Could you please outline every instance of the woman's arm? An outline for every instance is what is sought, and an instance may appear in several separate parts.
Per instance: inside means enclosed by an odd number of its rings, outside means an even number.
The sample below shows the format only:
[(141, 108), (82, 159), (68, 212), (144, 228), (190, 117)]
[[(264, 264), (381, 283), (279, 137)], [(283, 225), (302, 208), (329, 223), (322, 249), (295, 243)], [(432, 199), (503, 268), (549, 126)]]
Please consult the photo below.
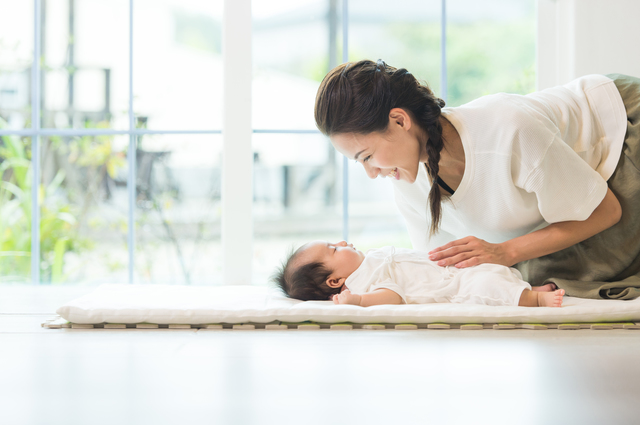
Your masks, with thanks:
[(436, 261), (442, 266), (449, 266), (454, 265), (459, 268), (463, 268), (485, 263), (492, 263), (510, 266), (522, 261), (547, 255), (556, 252), (580, 242), (605, 230), (618, 223), (621, 217), (621, 207), (619, 202), (612, 191), (608, 189), (604, 199), (585, 221), (569, 221), (554, 223), (542, 229), (507, 241), (499, 244), (492, 244), (480, 239), (471, 236), (451, 242), (429, 252), (431, 260)]
[(365, 307), (376, 305), (391, 304), (402, 304), (403, 302), (402, 298), (395, 292), (388, 289), (382, 288), (361, 295), (353, 294), (348, 290), (344, 290), (339, 294), (334, 295), (333, 300), (335, 304), (350, 304)]

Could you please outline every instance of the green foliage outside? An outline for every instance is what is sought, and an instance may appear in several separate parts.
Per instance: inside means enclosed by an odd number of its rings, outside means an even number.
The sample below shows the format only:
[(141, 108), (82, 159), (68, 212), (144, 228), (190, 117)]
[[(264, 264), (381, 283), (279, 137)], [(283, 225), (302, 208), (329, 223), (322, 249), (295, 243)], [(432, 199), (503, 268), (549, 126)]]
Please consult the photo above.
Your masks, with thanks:
[(452, 26), (448, 33), (449, 40), (448, 61), (448, 106), (457, 106), (482, 96), (500, 92), (526, 94), (535, 91), (535, 28), (527, 22), (513, 22), (508, 24), (496, 25), (481, 23), (464, 26)]
[[(504, 22), (477, 22), (466, 24), (450, 23), (447, 27), (447, 68), (448, 90), (447, 106), (458, 106), (485, 95), (503, 92), (523, 94), (532, 93), (535, 89), (535, 28), (533, 19)], [(350, 49), (349, 59), (353, 61), (364, 59), (382, 59), (390, 65), (407, 69), (420, 80), (428, 84), (437, 95), (441, 94), (440, 81), (441, 54), (440, 47), (440, 25), (436, 23), (412, 23), (403, 22), (387, 25), (384, 29), (385, 36), (393, 47), (391, 50), (369, 46)], [(327, 72), (328, 62), (324, 57), (293, 68), (299, 69), (304, 76), (319, 82)], [(338, 57), (343, 54), (339, 50)]]
[[(0, 282), (30, 282), (31, 260), (31, 227), (33, 208), (31, 191), (32, 183), (31, 139), (14, 136), (1, 136), (0, 141)], [(88, 203), (92, 202), (94, 194), (87, 191), (84, 203), (73, 199), (73, 195), (65, 186), (66, 175), (63, 169), (58, 169), (54, 177), (45, 184), (40, 183), (38, 190), (38, 201), (40, 209), (40, 267), (41, 281), (55, 283), (64, 282), (68, 276), (63, 273), (66, 252), (75, 252), (92, 248), (92, 241), (81, 236), (80, 228), (87, 221)], [(110, 136), (91, 137), (87, 136), (75, 139), (65, 145), (59, 138), (51, 138), (46, 145), (49, 152), (64, 155), (69, 162), (85, 169), (90, 174), (104, 176), (108, 174), (114, 177), (116, 173), (125, 163), (124, 154), (113, 151)], [(0, 128), (4, 127), (4, 122), (0, 120)]]
[[(480, 22), (470, 24), (450, 24), (447, 28), (447, 67), (448, 93), (447, 106), (458, 106), (485, 95), (503, 92), (525, 94), (535, 91), (535, 29), (529, 20), (504, 23)], [(436, 25), (403, 24), (387, 27), (388, 36), (396, 38), (400, 47), (399, 64), (389, 63), (394, 66), (406, 68), (423, 81), (427, 82), (436, 93), (440, 95), (440, 27)]]
[(3, 136), (0, 148), (0, 174), (3, 178), (0, 182), (0, 280), (28, 280), (30, 271), (31, 229), (31, 167), (29, 146), (17, 137)]

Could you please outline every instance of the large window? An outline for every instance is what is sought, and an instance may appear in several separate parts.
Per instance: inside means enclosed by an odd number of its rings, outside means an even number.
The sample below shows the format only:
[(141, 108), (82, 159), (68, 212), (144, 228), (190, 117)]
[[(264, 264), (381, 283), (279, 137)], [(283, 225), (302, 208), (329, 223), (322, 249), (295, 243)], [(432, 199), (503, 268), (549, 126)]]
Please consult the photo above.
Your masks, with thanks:
[[(233, 93), (233, 87), (223, 87), (223, 0), (38, 0), (23, 2), (0, 0), (0, 10), (12, 10), (0, 17), (0, 282), (96, 284), (101, 282), (124, 283), (224, 284), (222, 182), (233, 170), (224, 171), (223, 92)], [(392, 8), (383, 0), (253, 0), (251, 9), (252, 117), (252, 210), (253, 230), (251, 283), (263, 285), (289, 249), (315, 238), (339, 240), (346, 235), (360, 250), (384, 245), (411, 246), (404, 224), (395, 207), (390, 180), (369, 180), (359, 165), (347, 163), (314, 128), (313, 105), (317, 87), (328, 70), (345, 60), (382, 59), (393, 66), (406, 67), (454, 107), (482, 95), (502, 91), (525, 93), (535, 90), (535, 0), (399, 0)]]
[(0, 281), (46, 283), (151, 283), (220, 284), (220, 159), (222, 154), (221, 129), (221, 45), (222, 0), (195, 1), (175, 0), (39, 0), (27, 2), (0, 1), (0, 10), (11, 11), (0, 15), (0, 175)]

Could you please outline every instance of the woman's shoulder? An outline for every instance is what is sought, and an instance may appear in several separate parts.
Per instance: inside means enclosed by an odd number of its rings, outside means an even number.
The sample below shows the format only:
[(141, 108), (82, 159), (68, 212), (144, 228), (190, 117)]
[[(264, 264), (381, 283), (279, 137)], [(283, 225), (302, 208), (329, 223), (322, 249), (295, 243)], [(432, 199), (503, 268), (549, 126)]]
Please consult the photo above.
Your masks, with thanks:
[(499, 93), (481, 97), (458, 107), (443, 108), (443, 113), (447, 118), (451, 117), (470, 131), (486, 133), (491, 130), (495, 134), (502, 135), (513, 132), (520, 131), (524, 128), (535, 126), (551, 124), (544, 114), (538, 101), (526, 95), (507, 93)]
[(498, 125), (514, 121), (534, 121), (531, 112), (532, 106), (536, 106), (534, 99), (527, 95), (508, 93), (495, 93), (497, 94), (486, 95), (459, 106), (443, 108), (443, 114), (458, 116), (471, 120), (482, 121), (489, 125), (493, 124)]
[(459, 133), (467, 150), (473, 150), (472, 154), (484, 154), (488, 152), (509, 155), (517, 144), (533, 142), (548, 141), (556, 131), (553, 125), (526, 96), (506, 93), (499, 93), (480, 98), (461, 106), (443, 109), (444, 116), (452, 123)]

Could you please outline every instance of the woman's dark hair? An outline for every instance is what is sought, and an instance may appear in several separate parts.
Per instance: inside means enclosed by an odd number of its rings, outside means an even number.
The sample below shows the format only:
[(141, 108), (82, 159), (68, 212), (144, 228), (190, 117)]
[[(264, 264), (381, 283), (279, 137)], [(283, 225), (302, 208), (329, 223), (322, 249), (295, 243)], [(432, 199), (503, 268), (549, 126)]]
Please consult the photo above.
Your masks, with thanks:
[(428, 86), (417, 81), (415, 77), (404, 68), (397, 69), (381, 61), (362, 60), (357, 62), (344, 63), (331, 70), (324, 78), (317, 92), (314, 114), (318, 129), (327, 136), (351, 133), (366, 135), (375, 132), (385, 132), (389, 123), (389, 112), (394, 108), (401, 108), (408, 112), (417, 123), (419, 128), (428, 133), (428, 140), (419, 140), (425, 144), (428, 156), (427, 171), (433, 183), (429, 195), (429, 203), (432, 219), (430, 234), (433, 235), (439, 227), (441, 216), (441, 194), (436, 183), (439, 170), (440, 153), (443, 147), (442, 128), (440, 123), (441, 109), (446, 103), (435, 95)]
[(319, 262), (312, 262), (299, 264), (298, 258), (306, 246), (303, 246), (292, 254), (288, 255), (285, 261), (272, 277), (272, 279), (288, 297), (305, 301), (314, 300), (330, 300), (334, 294), (339, 294), (342, 288), (332, 288), (325, 283), (333, 271), (328, 269), (325, 265)]

